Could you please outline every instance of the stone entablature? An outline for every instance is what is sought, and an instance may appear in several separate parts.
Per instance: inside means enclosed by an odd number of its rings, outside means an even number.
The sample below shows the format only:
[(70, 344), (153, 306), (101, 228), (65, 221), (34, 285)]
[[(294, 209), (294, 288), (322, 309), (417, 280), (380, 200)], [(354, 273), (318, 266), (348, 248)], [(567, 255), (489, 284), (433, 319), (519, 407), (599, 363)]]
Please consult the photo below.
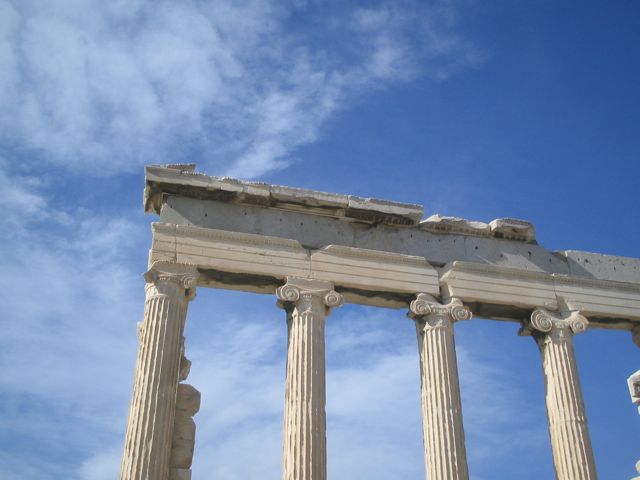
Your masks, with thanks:
[[(270, 185), (208, 176), (204, 174), (182, 171), (176, 166), (172, 168), (149, 166), (146, 170), (145, 207), (147, 211), (159, 214), (161, 223), (191, 226), (267, 236), (294, 239), (307, 248), (317, 249), (329, 245), (338, 245), (424, 257), (432, 266), (441, 267), (453, 261), (465, 261), (525, 270), (640, 284), (640, 259), (573, 251), (548, 251), (536, 243), (509, 239), (520, 235), (524, 238), (533, 234), (533, 226), (528, 222), (506, 219), (499, 219), (489, 223), (489, 229), (479, 226), (484, 223), (449, 217), (431, 217), (420, 223), (417, 213), (423, 210), (420, 206), (387, 201), (385, 210), (375, 207), (384, 203), (383, 199), (370, 204), (370, 213), (376, 217), (371, 221), (337, 215), (321, 204), (322, 199), (333, 194), (291, 188), (305, 199), (318, 194), (311, 204), (290, 202), (273, 205), (246, 200), (256, 198), (252, 188), (257, 185), (268, 192)], [(394, 225), (385, 223), (384, 216), (389, 214), (400, 215), (407, 214), (407, 209), (413, 209), (412, 225)], [(404, 209), (396, 210), (396, 205), (405, 205)]]
[(630, 329), (640, 320), (640, 284), (509, 268), (496, 265), (456, 261), (439, 268), (434, 267), (421, 257), (389, 252), (331, 245), (316, 250), (304, 248), (297, 240), (190, 226), (159, 223), (154, 223), (150, 262), (163, 261), (195, 265), (203, 272), (199, 279), (203, 285), (265, 293), (272, 293), (286, 276), (308, 277), (335, 282), (349, 302), (380, 306), (403, 307), (409, 297), (420, 291), (438, 296), (441, 289), (471, 305), (478, 314), (492, 318), (520, 321), (524, 311), (539, 307), (554, 309), (562, 302), (574, 305), (592, 319), (592, 325), (603, 328)]
[[(557, 478), (563, 480), (596, 479), (596, 473), (572, 337), (593, 327), (631, 331), (634, 342), (640, 345), (640, 260), (574, 251), (550, 252), (537, 244), (532, 223), (513, 219), (497, 219), (487, 223), (434, 215), (421, 222), (422, 206), (207, 176), (194, 172), (195, 165), (148, 166), (144, 201), (146, 210), (160, 214), (160, 221), (152, 224), (153, 239), (149, 257), (144, 321), (139, 326), (139, 352), (120, 480), (189, 480), (196, 429), (193, 417), (199, 409), (200, 393), (185, 383), (190, 363), (184, 355), (183, 333), (188, 303), (194, 298), (196, 287), (235, 289), (273, 295), (286, 312), (288, 341), (284, 426), (283, 480), (326, 480), (326, 445), (324, 320), (333, 308), (347, 302), (404, 309), (415, 322), (419, 354), (425, 466), (428, 480), (469, 480), (454, 338), (455, 322), (477, 317), (521, 322), (521, 335), (532, 335), (541, 351), (549, 427)], [(637, 374), (629, 382), (634, 401), (638, 400)]]

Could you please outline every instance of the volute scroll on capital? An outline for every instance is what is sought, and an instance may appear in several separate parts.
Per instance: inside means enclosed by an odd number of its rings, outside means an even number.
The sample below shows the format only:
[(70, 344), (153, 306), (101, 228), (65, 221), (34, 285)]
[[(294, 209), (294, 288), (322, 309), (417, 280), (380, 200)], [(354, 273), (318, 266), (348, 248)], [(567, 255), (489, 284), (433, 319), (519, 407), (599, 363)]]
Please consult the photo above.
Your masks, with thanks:
[(419, 293), (409, 306), (409, 317), (416, 319), (419, 318), (424, 319), (427, 325), (436, 326), (447, 324), (463, 320), (468, 320), (472, 318), (472, 313), (468, 307), (464, 306), (461, 300), (457, 298), (452, 298), (448, 303), (444, 304), (439, 303), (433, 296), (425, 293)]
[(146, 273), (143, 275), (148, 287), (153, 285), (157, 288), (163, 285), (174, 285), (185, 291), (186, 296), (190, 301), (195, 295), (195, 289), (199, 277), (199, 273), (196, 267), (191, 265), (166, 262), (155, 262)]
[(283, 307), (287, 304), (293, 304), (305, 300), (310, 300), (315, 297), (319, 297), (326, 308), (338, 307), (343, 304), (343, 296), (333, 289), (333, 285), (329, 282), (315, 280), (311, 279), (293, 278), (287, 278), (287, 283), (276, 289), (276, 295), (278, 299), (278, 305)]
[(581, 333), (587, 330), (589, 323), (587, 319), (577, 311), (565, 312), (553, 312), (543, 308), (537, 308), (532, 312), (530, 319), (523, 321), (523, 326), (520, 331), (520, 335), (543, 334), (559, 334), (561, 338), (565, 332), (569, 331), (573, 334)]

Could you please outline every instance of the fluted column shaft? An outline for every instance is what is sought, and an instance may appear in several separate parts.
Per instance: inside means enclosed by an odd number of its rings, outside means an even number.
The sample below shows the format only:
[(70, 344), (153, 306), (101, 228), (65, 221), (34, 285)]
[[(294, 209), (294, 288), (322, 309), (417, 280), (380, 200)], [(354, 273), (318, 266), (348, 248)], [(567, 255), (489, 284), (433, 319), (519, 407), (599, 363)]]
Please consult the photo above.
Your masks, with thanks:
[(197, 277), (197, 270), (193, 267), (176, 264), (157, 263), (145, 274), (146, 292), (144, 320), (139, 326), (139, 346), (133, 390), (120, 475), (121, 480), (166, 480), (169, 476), (169, 461), (171, 452), (177, 390), (182, 349), (182, 339), (188, 302), (193, 296), (193, 290)]
[(589, 434), (585, 409), (579, 378), (573, 343), (573, 335), (586, 330), (588, 323), (587, 319), (575, 312), (563, 315), (553, 313), (543, 309), (535, 309), (527, 326), (534, 337), (541, 353), (546, 389), (546, 404), (556, 477), (560, 480), (592, 480), (597, 478), (594, 457)]
[(423, 436), (426, 476), (428, 480), (467, 480), (468, 475), (461, 402), (453, 327), (454, 321), (471, 318), (471, 312), (458, 300), (454, 299), (448, 305), (443, 305), (427, 294), (418, 294), (417, 298), (410, 305), (411, 314), (415, 321), (420, 355), (422, 411), (423, 415)]
[(283, 480), (326, 480), (327, 474), (326, 448), (325, 377), (325, 353), (324, 330), (325, 318), (329, 311), (329, 307), (338, 306), (343, 302), (341, 296), (332, 290), (332, 285), (326, 282), (289, 278), (287, 284), (276, 291), (281, 305), (287, 310), (288, 334), (288, 344), (285, 390), (283, 465)]

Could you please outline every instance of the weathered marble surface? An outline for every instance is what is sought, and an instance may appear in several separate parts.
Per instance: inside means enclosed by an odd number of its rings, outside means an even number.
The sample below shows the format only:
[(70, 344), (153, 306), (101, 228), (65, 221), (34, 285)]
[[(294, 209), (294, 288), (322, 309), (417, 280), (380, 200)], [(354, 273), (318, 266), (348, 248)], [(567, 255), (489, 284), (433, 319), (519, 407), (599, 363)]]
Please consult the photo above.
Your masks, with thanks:
[(146, 297), (144, 319), (139, 328), (139, 347), (130, 409), (120, 476), (120, 480), (166, 480), (173, 465), (172, 450), (176, 417), (176, 400), (179, 390), (178, 382), (184, 371), (184, 363), (181, 368), (184, 345), (183, 335), (188, 303), (193, 297), (198, 274), (194, 266), (157, 262), (145, 273), (146, 287)]
[(148, 165), (146, 172), (145, 209), (159, 214), (162, 222), (293, 239), (305, 246), (319, 248), (329, 245), (341, 245), (424, 257), (432, 265), (441, 266), (453, 261), (467, 261), (549, 273), (568, 274), (600, 279), (640, 284), (640, 259), (571, 251), (549, 252), (536, 243), (534, 226), (529, 222), (513, 219), (500, 219), (484, 222), (434, 215), (421, 222), (423, 206), (373, 199), (353, 199), (352, 206), (368, 213), (364, 216), (359, 214), (350, 215), (349, 196), (209, 176), (191, 171), (181, 171), (179, 165), (172, 168)]
[(342, 296), (333, 290), (333, 285), (329, 282), (301, 278), (289, 277), (286, 284), (278, 288), (276, 293), (279, 305), (287, 311), (288, 339), (285, 390), (283, 466), (283, 480), (327, 480), (326, 428), (325, 341), (324, 336), (325, 318), (333, 308), (342, 305)]
[(557, 480), (596, 480), (597, 476), (594, 456), (588, 429), (586, 412), (578, 372), (573, 343), (573, 335), (587, 331), (589, 321), (577, 311), (553, 312), (541, 308), (535, 310), (529, 319), (524, 322), (521, 334), (532, 335), (539, 347), (542, 360), (546, 392), (546, 402), (555, 471)]
[(472, 313), (456, 298), (443, 305), (430, 295), (421, 292), (410, 304), (410, 315), (415, 321), (419, 349), (421, 380), (421, 397), (423, 421), (423, 440), (426, 476), (427, 480), (468, 480), (469, 476), (467, 463), (457, 362), (455, 350), (453, 324), (458, 321), (471, 319)]
[[(153, 242), (149, 257), (144, 320), (138, 326), (139, 350), (121, 474), (121, 480), (190, 480), (196, 430), (193, 418), (200, 408), (200, 393), (186, 381), (192, 363), (185, 357), (183, 332), (188, 302), (193, 298), (196, 285), (274, 294), (287, 314), (288, 338), (285, 389), (283, 480), (327, 480), (324, 322), (331, 309), (345, 301), (385, 307), (408, 308), (415, 322), (419, 348), (425, 465), (428, 480), (468, 480), (468, 473), (454, 337), (454, 322), (471, 318), (471, 311), (488, 318), (523, 322), (522, 334), (533, 335), (540, 349), (545, 381), (549, 429), (557, 477), (561, 480), (589, 480), (597, 478), (573, 346), (573, 335), (593, 326), (629, 330), (634, 341), (640, 345), (640, 260), (574, 251), (549, 252), (537, 243), (534, 225), (524, 220), (502, 218), (484, 222), (433, 214), (422, 222), (423, 206), (208, 176), (196, 173), (194, 164), (146, 167), (145, 210), (160, 214), (160, 222), (152, 224)], [(633, 402), (640, 403), (640, 371), (628, 379)]]
[(532, 309), (539, 307), (555, 309), (559, 302), (574, 305), (597, 327), (629, 330), (640, 323), (640, 260), (636, 259), (571, 251), (550, 252), (536, 243), (534, 225), (522, 220), (503, 218), (488, 223), (438, 215), (420, 221), (423, 210), (421, 206), (214, 177), (195, 173), (193, 165), (168, 167), (147, 166), (145, 201), (146, 209), (160, 214), (160, 222), (155, 224), (151, 260), (196, 264), (201, 272), (201, 284), (213, 287), (272, 293), (287, 276), (309, 277), (333, 282), (348, 302), (403, 308), (417, 291), (438, 295), (441, 286), (448, 295), (458, 297), (482, 317), (518, 321)]

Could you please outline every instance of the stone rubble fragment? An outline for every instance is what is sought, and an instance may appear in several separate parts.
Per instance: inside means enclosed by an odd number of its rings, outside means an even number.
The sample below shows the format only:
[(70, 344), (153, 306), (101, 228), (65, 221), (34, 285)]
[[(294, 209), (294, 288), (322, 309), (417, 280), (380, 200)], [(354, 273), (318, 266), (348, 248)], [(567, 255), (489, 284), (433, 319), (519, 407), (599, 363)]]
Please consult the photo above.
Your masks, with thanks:
[(535, 241), (535, 228), (533, 224), (527, 221), (509, 218), (501, 218), (493, 220), (489, 223), (492, 232), (494, 236), (511, 240), (515, 240), (527, 242), (531, 242)]
[(443, 216), (439, 214), (435, 214), (420, 222), (420, 228), (434, 232), (440, 232), (464, 234), (483, 236), (491, 236), (491, 229), (489, 225), (483, 222), (464, 219), (459, 217)]

